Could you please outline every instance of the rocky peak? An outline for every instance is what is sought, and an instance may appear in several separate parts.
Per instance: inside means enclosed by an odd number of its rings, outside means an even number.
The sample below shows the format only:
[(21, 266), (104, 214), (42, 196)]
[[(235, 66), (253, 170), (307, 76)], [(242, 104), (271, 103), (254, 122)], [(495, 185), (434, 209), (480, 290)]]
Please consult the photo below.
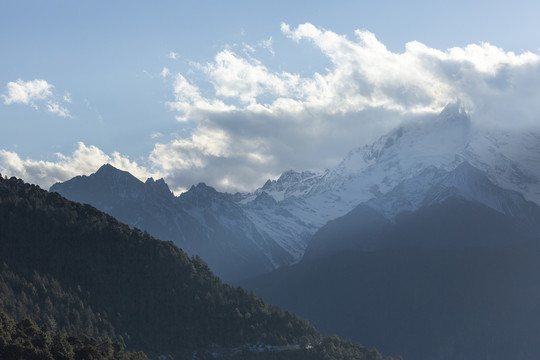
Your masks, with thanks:
[(163, 178), (159, 179), (155, 181), (152, 177), (151, 177), (146, 180), (145, 184), (146, 188), (157, 194), (160, 194), (166, 196), (174, 196), (165, 182)]
[(192, 185), (190, 189), (186, 192), (181, 194), (178, 199), (184, 206), (193, 207), (210, 207), (215, 200), (220, 199), (222, 194), (218, 193), (213, 187), (208, 186), (204, 183), (201, 182), (196, 185)]

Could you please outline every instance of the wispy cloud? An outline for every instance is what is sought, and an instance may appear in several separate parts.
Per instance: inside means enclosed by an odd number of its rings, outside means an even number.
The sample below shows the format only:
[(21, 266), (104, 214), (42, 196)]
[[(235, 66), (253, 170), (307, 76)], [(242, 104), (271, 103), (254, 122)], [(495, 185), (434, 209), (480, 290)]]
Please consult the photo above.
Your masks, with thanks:
[(63, 101), (67, 103), (71, 104), (72, 102), (71, 94), (70, 93), (66, 91), (63, 97)]
[(72, 118), (72, 117), (70, 113), (66, 108), (62, 107), (57, 103), (50, 101), (46, 103), (47, 109), (47, 111), (65, 118)]
[(260, 41), (259, 44), (261, 47), (269, 51), (272, 56), (275, 56), (275, 52), (273, 48), (273, 39), (271, 36), (269, 39)]
[(168, 56), (170, 60), (171, 59), (174, 60), (178, 59), (179, 55), (177, 52), (170, 52)]
[(170, 70), (166, 67), (164, 67), (161, 72), (162, 73), (160, 73), (163, 78), (168, 77), (166, 76), (170, 75)]
[[(2, 95), (5, 104), (9, 104), (18, 103), (32, 106), (33, 108), (38, 109), (38, 103), (44, 102), (47, 111), (66, 118), (72, 118), (69, 110), (61, 106), (59, 102), (55, 100), (52, 90), (55, 86), (42, 79), (37, 79), (28, 81), (24, 81), (20, 79), (14, 82), (8, 82), (7, 87), (7, 93)], [(67, 91), (63, 97), (63, 101), (67, 103), (71, 103), (71, 99), (70, 95)]]

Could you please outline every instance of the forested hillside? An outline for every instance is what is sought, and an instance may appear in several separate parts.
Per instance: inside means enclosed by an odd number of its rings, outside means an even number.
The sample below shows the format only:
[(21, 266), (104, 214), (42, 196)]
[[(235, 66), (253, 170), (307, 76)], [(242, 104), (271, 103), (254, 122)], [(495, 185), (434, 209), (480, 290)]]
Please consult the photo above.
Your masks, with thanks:
[[(81, 333), (97, 336), (110, 336), (125, 342), (129, 349), (142, 350), (152, 356), (171, 353), (179, 358), (191, 358), (197, 349), (201, 359), (210, 345), (230, 349), (248, 344), (295, 345), (313, 345), (311, 349), (293, 351), (294, 356), (316, 358), (325, 354), (336, 359), (356, 358), (383, 359), (378, 353), (339, 339), (322, 339), (315, 328), (295, 315), (266, 304), (258, 297), (239, 288), (224, 284), (212, 274), (204, 262), (197, 258), (190, 258), (170, 242), (162, 242), (136, 229), (132, 229), (90, 206), (72, 202), (15, 178), (7, 179), (1, 178), (0, 184), (0, 259), (2, 266), (2, 309), (21, 322), (21, 317), (30, 317), (52, 329), (70, 334)], [(284, 350), (261, 356), (275, 358), (291, 358)], [(260, 356), (248, 351), (243, 356)]]

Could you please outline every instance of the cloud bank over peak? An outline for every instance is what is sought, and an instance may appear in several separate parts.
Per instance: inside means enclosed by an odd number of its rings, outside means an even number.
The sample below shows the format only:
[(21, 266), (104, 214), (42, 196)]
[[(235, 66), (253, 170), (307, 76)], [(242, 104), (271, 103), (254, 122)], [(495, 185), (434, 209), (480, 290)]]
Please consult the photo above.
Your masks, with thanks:
[[(355, 112), (371, 107), (380, 107), (405, 113), (416, 112), (435, 112), (440, 110), (448, 103), (460, 99), (473, 109), (478, 97), (478, 87), (490, 87), (499, 80), (517, 75), (528, 67), (538, 67), (540, 60), (539, 54), (527, 52), (517, 55), (486, 43), (469, 45), (463, 48), (452, 48), (445, 51), (430, 48), (423, 44), (415, 41), (407, 43), (403, 53), (392, 53), (369, 31), (355, 30), (356, 41), (328, 30), (318, 28), (308, 22), (293, 29), (285, 22), (281, 26), (282, 33), (295, 42), (309, 41), (325, 56), (331, 61), (332, 67), (322, 74), (318, 73), (305, 77), (285, 71), (272, 71), (258, 60), (246, 54), (238, 54), (228, 49), (218, 52), (213, 61), (205, 64), (195, 64), (195, 69), (203, 73), (214, 90), (213, 99), (188, 102), (198, 90), (198, 86), (183, 77), (178, 78), (175, 86), (176, 106), (183, 109), (190, 109), (193, 114), (199, 111), (223, 112), (237, 110), (255, 112), (267, 111), (271, 113), (306, 111), (314, 110), (327, 114)], [(191, 85), (182, 87), (186, 82)]]
[[(281, 31), (285, 38), (297, 43), (308, 42), (331, 62), (324, 71), (303, 75), (282, 70), (274, 70), (256, 58), (253, 52), (236, 53), (228, 47), (219, 51), (211, 62), (194, 64), (190, 74), (175, 74), (173, 88), (174, 100), (168, 103), (170, 109), (176, 112), (178, 120), (189, 123), (194, 129), (188, 137), (157, 145), (151, 155), (152, 163), (165, 169), (175, 169), (170, 175), (172, 182), (187, 184), (202, 180), (215, 185), (232, 184), (227, 190), (251, 189), (264, 181), (263, 177), (275, 176), (287, 169), (322, 169), (333, 165), (351, 148), (373, 140), (389, 129), (401, 123), (440, 112), (449, 103), (460, 102), (469, 112), (476, 126), (495, 127), (531, 127), (540, 124), (540, 104), (536, 100), (540, 94), (540, 54), (528, 52), (516, 54), (486, 43), (475, 44), (443, 50), (434, 49), (416, 41), (409, 42), (402, 53), (392, 52), (369, 31), (355, 30), (353, 39), (307, 23), (295, 27), (282, 23)], [(275, 57), (284, 56), (274, 52)]]

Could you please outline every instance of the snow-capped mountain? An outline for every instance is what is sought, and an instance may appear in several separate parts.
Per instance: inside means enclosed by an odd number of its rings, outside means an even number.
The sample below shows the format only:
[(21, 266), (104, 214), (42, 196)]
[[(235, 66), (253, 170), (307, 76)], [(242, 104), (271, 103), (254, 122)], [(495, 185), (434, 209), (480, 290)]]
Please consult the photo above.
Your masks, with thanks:
[[(391, 220), (400, 212), (415, 210), (424, 205), (426, 187), (430, 188), (464, 162), (486, 176), (485, 181), (489, 181), (491, 185), (517, 192), (513, 196), (522, 196), (526, 199), (540, 204), (540, 133), (506, 132), (488, 132), (474, 127), (468, 114), (459, 105), (450, 104), (438, 115), (419, 122), (405, 124), (383, 136), (373, 143), (351, 150), (341, 163), (322, 174), (300, 177), (300, 173), (286, 172), (281, 177), (293, 174), (303, 182), (299, 192), (298, 182), (286, 181), (267, 182), (266, 186), (275, 191), (265, 191), (276, 200), (267, 211), (259, 206), (255, 210), (246, 202), (246, 212), (252, 221), (262, 227), (281, 245), (288, 245), (296, 259), (303, 253), (312, 234), (330, 220), (343, 216), (359, 204), (389, 194), (381, 212)], [(440, 191), (451, 191), (450, 188), (457, 188), (471, 200), (479, 202), (498, 211), (509, 205), (505, 203), (493, 203), (501, 200), (489, 195), (493, 187), (482, 188), (483, 184), (472, 184), (458, 181), (459, 173), (452, 173), (453, 178), (448, 178), (440, 184)], [(264, 191), (264, 187), (254, 192), (255, 196)], [(432, 202), (438, 201), (436, 197), (431, 197)], [(247, 194), (243, 199), (252, 199)], [(290, 190), (287, 186), (296, 186)]]
[(203, 183), (199, 184), (180, 196), (176, 198), (162, 179), (156, 181), (149, 179), (144, 183), (137, 179), (127, 172), (119, 170), (109, 165), (104, 165), (96, 173), (89, 176), (79, 176), (65, 182), (53, 185), (50, 190), (57, 192), (71, 200), (90, 204), (130, 225), (147, 231), (154, 236), (163, 240), (172, 240), (189, 254), (198, 255), (205, 260), (216, 274), (226, 280), (236, 280), (262, 273), (268, 272), (292, 261), (292, 257), (252, 223), (239, 205), (232, 201), (230, 195), (221, 193)]

